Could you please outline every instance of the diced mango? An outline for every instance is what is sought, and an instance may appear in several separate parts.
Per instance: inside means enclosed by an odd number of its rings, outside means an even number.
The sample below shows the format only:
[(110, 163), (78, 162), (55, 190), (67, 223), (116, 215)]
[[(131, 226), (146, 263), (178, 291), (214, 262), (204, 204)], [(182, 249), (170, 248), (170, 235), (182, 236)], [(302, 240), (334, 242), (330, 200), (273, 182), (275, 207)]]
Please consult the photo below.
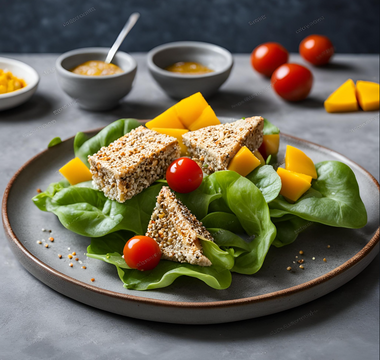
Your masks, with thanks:
[(374, 82), (364, 81), (356, 81), (356, 93), (357, 99), (361, 108), (365, 111), (370, 111), (379, 110), (379, 84)]
[(212, 106), (207, 106), (203, 111), (196, 121), (192, 122), (188, 127), (189, 131), (194, 131), (205, 127), (215, 125), (219, 125), (221, 124), (219, 120), (216, 116), (215, 113), (211, 107)]
[(263, 157), (259, 151), (257, 150), (256, 149), (253, 153), (256, 157), (257, 158), (260, 160), (261, 165), (265, 165), (265, 161)]
[(337, 112), (345, 112), (354, 111), (358, 110), (358, 102), (357, 104), (355, 85), (352, 79), (349, 79), (331, 94), (324, 102), (325, 110), (330, 113)]
[(291, 171), (302, 174), (308, 175), (317, 180), (317, 173), (313, 161), (302, 151), (292, 146), (287, 145), (285, 157), (285, 169)]
[(69, 182), (72, 185), (83, 182), (92, 180), (92, 175), (90, 171), (82, 161), (77, 157), (70, 161), (60, 169), (59, 170), (59, 171)]
[(146, 123), (146, 127), (150, 129), (154, 128), (168, 128), (181, 129), (185, 129), (184, 125), (183, 125), (178, 117), (176, 112), (173, 107), (171, 107), (161, 114), (152, 120)]
[(158, 132), (162, 134), (164, 134), (177, 138), (181, 148), (181, 155), (183, 156), (187, 154), (187, 148), (183, 143), (182, 139), (182, 135), (188, 132), (190, 130), (182, 129), (181, 129), (161, 128), (152, 128), (151, 130), (157, 131)]
[(242, 176), (246, 176), (257, 167), (261, 164), (259, 159), (245, 146), (243, 146), (232, 159), (228, 167), (228, 170), (234, 171), (238, 173)]
[(202, 94), (198, 92), (182, 100), (173, 106), (175, 110), (178, 117), (184, 126), (186, 128), (190, 129), (190, 125), (200, 117), (204, 109), (208, 106), (207, 102), (204, 98)]
[(281, 168), (277, 168), (277, 172), (281, 179), (282, 187), (280, 193), (283, 196), (287, 199), (294, 202), (298, 200), (311, 186), (311, 183), (307, 181), (304, 177), (297, 173)]
[(278, 153), (280, 141), (280, 135), (278, 134), (273, 134), (269, 135), (263, 135), (263, 141), (261, 145), (258, 150), (264, 158), (265, 159), (269, 157), (269, 155), (275, 155)]

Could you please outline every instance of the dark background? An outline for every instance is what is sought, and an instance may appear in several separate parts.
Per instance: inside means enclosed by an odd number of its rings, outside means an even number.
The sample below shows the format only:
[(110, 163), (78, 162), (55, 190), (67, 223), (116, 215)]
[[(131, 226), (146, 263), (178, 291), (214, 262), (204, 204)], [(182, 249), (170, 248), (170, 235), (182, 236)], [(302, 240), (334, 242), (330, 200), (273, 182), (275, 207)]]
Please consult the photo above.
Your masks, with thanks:
[[(184, 40), (194, 40), (214, 43), (222, 46), (233, 52), (249, 53), (261, 42), (272, 41), (281, 42), (290, 52), (297, 52), (300, 41), (309, 34), (323, 34), (329, 36), (334, 44), (338, 53), (379, 53), (379, 0), (373, 0), (286, 0), (185, 0), (115, 0), (111, 1), (99, 0), (80, 1), (76, 0), (0, 0), (0, 53), (61, 53), (75, 48), (97, 46), (110, 46), (113, 42), (130, 14), (135, 11), (140, 12), (141, 17), (130, 35), (125, 41), (121, 49), (128, 52), (145, 52), (162, 43)], [(70, 20), (82, 15), (91, 8), (95, 9), (87, 14), (68, 24)], [(304, 30), (298, 30), (313, 22), (317, 22)]]

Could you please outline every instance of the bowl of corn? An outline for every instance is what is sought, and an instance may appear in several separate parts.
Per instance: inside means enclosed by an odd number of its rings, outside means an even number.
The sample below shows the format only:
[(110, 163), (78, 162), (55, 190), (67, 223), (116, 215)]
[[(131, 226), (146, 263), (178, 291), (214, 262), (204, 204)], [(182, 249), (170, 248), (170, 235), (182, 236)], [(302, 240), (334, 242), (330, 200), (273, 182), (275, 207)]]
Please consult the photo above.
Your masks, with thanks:
[(37, 88), (39, 80), (39, 76), (33, 68), (26, 64), (20, 61), (8, 58), (0, 57), (0, 111), (15, 107), (25, 102), (33, 95)]

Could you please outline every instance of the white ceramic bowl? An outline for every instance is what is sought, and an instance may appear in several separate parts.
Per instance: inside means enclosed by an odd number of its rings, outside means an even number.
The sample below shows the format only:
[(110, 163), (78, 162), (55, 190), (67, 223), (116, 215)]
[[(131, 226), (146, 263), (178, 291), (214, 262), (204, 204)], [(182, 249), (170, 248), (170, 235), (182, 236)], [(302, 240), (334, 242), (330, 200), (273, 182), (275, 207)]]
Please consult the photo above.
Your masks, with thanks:
[[(230, 52), (223, 48), (213, 44), (198, 42), (189, 42), (185, 41), (165, 44), (152, 49), (148, 54), (147, 62), (149, 71), (153, 77), (165, 92), (171, 97), (175, 99), (181, 99), (200, 91), (204, 97), (208, 97), (215, 93), (219, 88), (229, 77), (233, 64), (233, 58)], [(215, 71), (199, 75), (179, 74), (165, 70), (166, 67), (177, 62), (197, 62), (208, 67)]]
[(104, 61), (109, 50), (108, 48), (84, 48), (67, 52), (61, 55), (56, 62), (56, 66), (58, 81), (63, 90), (71, 97), (76, 100), (77, 104), (83, 108), (97, 111), (108, 110), (118, 105), (119, 101), (130, 92), (135, 76), (137, 69), (137, 63), (131, 56), (124, 52), (118, 51), (113, 59), (112, 63), (120, 67), (124, 72), (119, 74), (104, 76), (89, 76), (76, 74), (70, 71), (75, 67), (87, 61), (94, 60), (100, 60)]
[(25, 102), (33, 95), (37, 88), (39, 81), (39, 76), (33, 68), (26, 64), (20, 61), (8, 58), (0, 57), (0, 69), (5, 70), (11, 71), (13, 75), (25, 81), (27, 85), (23, 88), (9, 93), (0, 94), (0, 111), (12, 108), (17, 106)]

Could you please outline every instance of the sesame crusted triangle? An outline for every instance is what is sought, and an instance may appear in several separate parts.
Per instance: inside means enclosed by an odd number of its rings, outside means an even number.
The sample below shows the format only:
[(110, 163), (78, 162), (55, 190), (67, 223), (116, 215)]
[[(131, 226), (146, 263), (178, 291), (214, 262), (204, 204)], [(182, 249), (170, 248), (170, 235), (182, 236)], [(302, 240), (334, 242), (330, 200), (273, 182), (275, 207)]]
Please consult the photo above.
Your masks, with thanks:
[(255, 116), (230, 123), (206, 127), (198, 130), (189, 132), (183, 135), (183, 141), (191, 157), (201, 166), (205, 173), (210, 174), (216, 171), (227, 170), (230, 162), (242, 146), (246, 146), (249, 150), (254, 151), (258, 149), (262, 142), (263, 136), (264, 119), (259, 116)]
[(211, 261), (203, 254), (202, 246), (199, 238), (214, 241), (211, 235), (202, 224), (189, 210), (186, 206), (179, 201), (171, 190), (167, 187), (163, 186), (157, 198), (157, 202), (149, 223), (146, 235), (154, 239), (159, 244), (162, 254), (162, 259), (202, 266), (208, 266), (212, 265)]

